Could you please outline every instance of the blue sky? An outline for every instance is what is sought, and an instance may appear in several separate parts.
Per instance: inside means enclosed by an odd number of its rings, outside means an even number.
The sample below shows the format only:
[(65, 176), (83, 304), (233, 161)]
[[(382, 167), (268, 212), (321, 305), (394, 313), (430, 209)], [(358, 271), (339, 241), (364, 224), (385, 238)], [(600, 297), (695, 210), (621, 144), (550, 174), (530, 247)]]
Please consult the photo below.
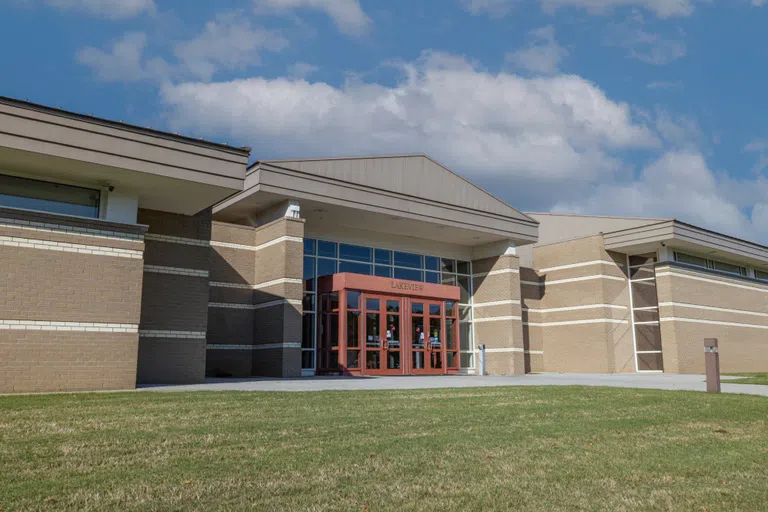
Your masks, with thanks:
[(768, 244), (768, 128), (766, 121), (768, 1), (758, 0), (223, 0), (215, 2), (159, 0), (0, 0), (0, 66), (0, 94), (141, 125), (252, 147), (254, 158), (425, 152), (523, 210), (672, 217)]

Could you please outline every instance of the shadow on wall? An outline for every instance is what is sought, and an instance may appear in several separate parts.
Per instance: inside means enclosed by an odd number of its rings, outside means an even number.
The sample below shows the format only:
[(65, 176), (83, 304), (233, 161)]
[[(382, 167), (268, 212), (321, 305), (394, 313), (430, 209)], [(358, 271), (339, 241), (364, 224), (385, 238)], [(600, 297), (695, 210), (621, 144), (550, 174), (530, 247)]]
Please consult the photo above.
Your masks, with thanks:
[[(283, 377), (284, 349), (255, 350), (250, 347), (284, 342), (284, 332), (302, 332), (302, 313), (299, 307), (285, 303), (285, 297), (253, 288), (256, 259), (252, 251), (212, 247), (208, 314), (206, 362), (206, 378)], [(225, 345), (225, 348), (211, 348), (211, 345)]]

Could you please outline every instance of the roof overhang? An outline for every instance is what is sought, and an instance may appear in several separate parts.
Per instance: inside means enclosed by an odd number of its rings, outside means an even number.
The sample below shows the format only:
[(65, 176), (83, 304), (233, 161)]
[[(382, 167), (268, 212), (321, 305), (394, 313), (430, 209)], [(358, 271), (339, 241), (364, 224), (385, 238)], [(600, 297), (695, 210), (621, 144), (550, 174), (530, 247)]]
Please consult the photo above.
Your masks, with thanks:
[(673, 250), (686, 251), (709, 256), (715, 259), (719, 258), (730, 262), (757, 267), (768, 267), (768, 247), (701, 228), (675, 220), (667, 220), (633, 228), (603, 233), (604, 245), (606, 250), (630, 254), (639, 254), (653, 252), (665, 247)]
[(202, 141), (114, 122), (0, 97), (0, 171), (25, 173), (41, 179), (62, 180), (94, 186), (111, 186), (128, 190), (138, 196), (140, 207), (190, 215), (198, 212), (242, 189), (250, 150)]
[(538, 235), (538, 223), (534, 220), (501, 215), (378, 188), (262, 162), (253, 166), (246, 177), (245, 190), (214, 206), (215, 219), (227, 222), (244, 223), (257, 212), (263, 211), (286, 200), (299, 200), (308, 226), (313, 222), (313, 213), (321, 214), (326, 221), (350, 228), (390, 232), (402, 235), (466, 245), (479, 245), (505, 240), (521, 245), (535, 243)]

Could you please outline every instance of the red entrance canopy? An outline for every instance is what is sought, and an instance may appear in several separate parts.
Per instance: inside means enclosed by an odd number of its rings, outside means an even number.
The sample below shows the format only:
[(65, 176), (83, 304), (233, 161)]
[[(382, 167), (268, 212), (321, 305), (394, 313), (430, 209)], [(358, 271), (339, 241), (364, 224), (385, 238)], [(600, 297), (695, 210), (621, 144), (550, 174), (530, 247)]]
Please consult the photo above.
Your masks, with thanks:
[(322, 293), (345, 290), (353, 290), (386, 295), (398, 295), (403, 296), (458, 301), (460, 297), (460, 287), (429, 283), (349, 273), (339, 273), (333, 275), (321, 277), (318, 281), (318, 291)]

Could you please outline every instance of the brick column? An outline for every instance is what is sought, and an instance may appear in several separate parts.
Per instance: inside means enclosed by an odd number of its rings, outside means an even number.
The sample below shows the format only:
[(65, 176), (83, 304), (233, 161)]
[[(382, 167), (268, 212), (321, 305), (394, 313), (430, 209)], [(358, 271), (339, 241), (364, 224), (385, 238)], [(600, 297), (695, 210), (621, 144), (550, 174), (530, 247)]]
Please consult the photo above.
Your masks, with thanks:
[(486, 369), (489, 374), (525, 374), (524, 343), (522, 326), (519, 258), (514, 254), (505, 254), (499, 256), (489, 257), (473, 261), (473, 286), (474, 290), (473, 301), (474, 306), (473, 313), (475, 349), (481, 344), (486, 344)]
[(202, 383), (205, 377), (206, 337), (208, 310), (211, 226), (211, 210), (206, 210), (195, 216), (190, 216), (140, 209), (138, 215), (139, 223), (150, 225), (145, 240), (144, 280), (142, 294), (137, 377), (138, 383)]
[(257, 249), (255, 253), (254, 328), (253, 374), (277, 377), (301, 377), (302, 304), (303, 292), (303, 253), (304, 219), (284, 217), (257, 228), (255, 233)]

